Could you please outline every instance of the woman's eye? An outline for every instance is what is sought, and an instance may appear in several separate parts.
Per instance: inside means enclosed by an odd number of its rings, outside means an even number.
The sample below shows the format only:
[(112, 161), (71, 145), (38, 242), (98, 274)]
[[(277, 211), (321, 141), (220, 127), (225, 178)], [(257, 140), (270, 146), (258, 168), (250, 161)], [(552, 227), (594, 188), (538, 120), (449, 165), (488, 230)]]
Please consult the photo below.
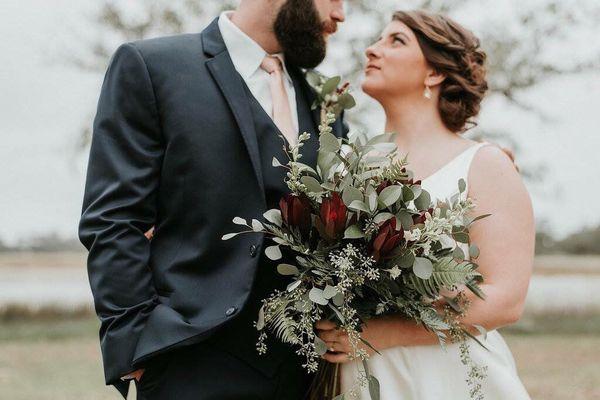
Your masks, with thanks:
[(393, 41), (396, 42), (402, 42), (400, 43), (405, 44), (404, 40), (399, 37), (394, 37)]

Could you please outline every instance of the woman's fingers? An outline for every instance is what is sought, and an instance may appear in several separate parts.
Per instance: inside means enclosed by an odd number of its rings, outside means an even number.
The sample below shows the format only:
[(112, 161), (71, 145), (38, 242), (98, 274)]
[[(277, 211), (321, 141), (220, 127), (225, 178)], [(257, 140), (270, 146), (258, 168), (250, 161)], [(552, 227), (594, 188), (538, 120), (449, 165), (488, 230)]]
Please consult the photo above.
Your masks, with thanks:
[(350, 361), (348, 354), (339, 352), (341, 353), (325, 353), (322, 357), (322, 358), (331, 363), (345, 363), (349, 361)]
[(316, 329), (321, 330), (331, 330), (336, 329), (336, 324), (330, 321), (326, 320), (319, 320), (315, 325)]
[(338, 331), (332, 330), (326, 330), (328, 331), (323, 331), (318, 334), (319, 338), (326, 342), (334, 342), (338, 341), (339, 335)]

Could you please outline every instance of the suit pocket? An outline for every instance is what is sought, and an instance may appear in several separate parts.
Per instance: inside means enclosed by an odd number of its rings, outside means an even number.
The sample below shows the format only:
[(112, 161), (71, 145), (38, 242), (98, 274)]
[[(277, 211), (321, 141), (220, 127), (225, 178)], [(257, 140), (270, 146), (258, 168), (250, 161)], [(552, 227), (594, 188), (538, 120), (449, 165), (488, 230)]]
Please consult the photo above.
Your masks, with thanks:
[(171, 354), (166, 354), (156, 356), (155, 359), (149, 360), (145, 368), (141, 378), (136, 384), (137, 388), (141, 392), (148, 393), (154, 390), (161, 385), (167, 370), (172, 360)]

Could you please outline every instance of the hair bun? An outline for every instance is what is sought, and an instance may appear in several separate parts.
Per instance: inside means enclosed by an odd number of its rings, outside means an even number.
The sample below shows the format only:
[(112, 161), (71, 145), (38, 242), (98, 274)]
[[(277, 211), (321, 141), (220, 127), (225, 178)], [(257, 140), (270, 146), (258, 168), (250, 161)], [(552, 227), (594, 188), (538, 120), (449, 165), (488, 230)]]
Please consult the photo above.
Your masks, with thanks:
[(401, 11), (395, 13), (392, 19), (406, 24), (414, 33), (428, 63), (439, 72), (444, 74), (446, 78), (440, 85), (439, 111), (442, 119), (447, 128), (453, 131), (461, 133), (477, 125), (473, 118), (479, 114), (481, 102), (488, 89), (486, 64), (487, 55), (480, 47), (480, 40), (470, 31), (448, 17), (438, 14), (434, 14), (421, 10)]

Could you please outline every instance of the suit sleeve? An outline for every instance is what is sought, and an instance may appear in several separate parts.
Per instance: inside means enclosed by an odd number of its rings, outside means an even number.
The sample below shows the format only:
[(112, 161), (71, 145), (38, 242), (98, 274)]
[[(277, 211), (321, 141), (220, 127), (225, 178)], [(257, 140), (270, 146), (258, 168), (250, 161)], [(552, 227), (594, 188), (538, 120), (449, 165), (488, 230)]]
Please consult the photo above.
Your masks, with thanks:
[(157, 192), (164, 148), (162, 141), (157, 107), (150, 75), (141, 54), (132, 42), (120, 46), (111, 58), (103, 83), (94, 122), (81, 216), (78, 229), (79, 239), (88, 250), (87, 269), (96, 312), (100, 320), (100, 338), (106, 383), (120, 385), (120, 377), (132, 371), (131, 363), (138, 338), (148, 316), (158, 301), (149, 267), (150, 243), (144, 234), (155, 223)]

